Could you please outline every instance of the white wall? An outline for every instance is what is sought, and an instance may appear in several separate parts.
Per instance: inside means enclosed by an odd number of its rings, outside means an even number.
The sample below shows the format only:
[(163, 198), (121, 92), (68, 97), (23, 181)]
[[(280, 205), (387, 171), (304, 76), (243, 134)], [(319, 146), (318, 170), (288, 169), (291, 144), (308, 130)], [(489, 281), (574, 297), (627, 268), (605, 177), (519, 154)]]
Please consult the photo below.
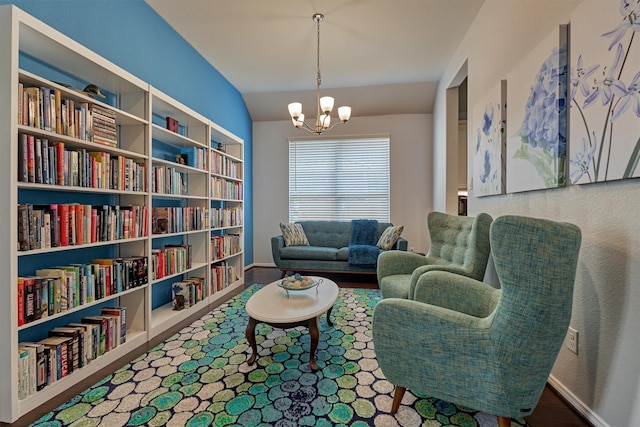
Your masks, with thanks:
[[(428, 237), (426, 231), (426, 215), (432, 208), (432, 142), (433, 132), (431, 115), (394, 115), (371, 117), (354, 117), (346, 124), (338, 127), (330, 132), (330, 136), (354, 136), (366, 134), (390, 134), (390, 162), (391, 222), (405, 227), (402, 235), (417, 252), (425, 252), (428, 248)], [(279, 223), (288, 221), (288, 137), (309, 137), (307, 132), (293, 128), (290, 120), (271, 122), (255, 122), (253, 128), (253, 145), (254, 163), (253, 167), (254, 235), (254, 265), (273, 265), (270, 244), (271, 237), (280, 234)]]
[[(573, 354), (563, 347), (552, 372), (551, 382), (596, 424), (620, 427), (640, 425), (640, 365), (638, 357), (640, 352), (640, 255), (640, 179), (629, 180), (480, 198), (469, 197), (469, 215), (486, 212), (495, 217), (504, 214), (518, 214), (571, 222), (579, 226), (584, 234), (578, 266), (571, 325), (579, 332), (579, 355)], [(442, 156), (446, 139), (447, 90), (464, 61), (468, 61), (469, 103), (470, 109), (485, 91), (505, 77), (507, 72), (550, 31), (559, 24), (569, 22), (571, 10), (582, 2), (570, 0), (557, 1), (529, 0), (514, 1), (486, 0), (478, 15), (450, 63), (439, 88), (434, 113), (434, 169), (446, 161)], [(433, 205), (443, 206), (443, 178), (433, 179), (439, 187), (433, 190), (439, 199)], [(472, 176), (472, 158), (469, 154), (468, 177)], [(607, 0), (609, 7), (618, 7), (618, 1)], [(468, 127), (473, 130), (472, 116)]]

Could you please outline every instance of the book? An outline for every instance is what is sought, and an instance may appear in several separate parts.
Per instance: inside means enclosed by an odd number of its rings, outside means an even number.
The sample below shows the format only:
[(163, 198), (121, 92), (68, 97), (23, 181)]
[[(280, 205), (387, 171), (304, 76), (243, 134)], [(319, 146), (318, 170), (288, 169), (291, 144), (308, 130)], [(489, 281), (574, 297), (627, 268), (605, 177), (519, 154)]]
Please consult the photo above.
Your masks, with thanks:
[(69, 338), (67, 351), (69, 360), (68, 367), (68, 372), (70, 373), (80, 368), (81, 366), (79, 361), (83, 359), (82, 348), (80, 344), (84, 338), (80, 336), (80, 332), (77, 328), (69, 327), (57, 327), (48, 332), (49, 337), (56, 337), (56, 336)]
[(86, 316), (81, 319), (81, 323), (88, 323), (98, 325), (100, 328), (99, 342), (98, 349), (98, 355), (103, 355), (107, 350), (107, 342), (106, 342), (108, 335), (108, 320), (101, 316)]
[(80, 328), (82, 331), (83, 341), (82, 345), (83, 349), (83, 357), (81, 361), (81, 365), (84, 366), (96, 357), (94, 351), (93, 340), (94, 330), (97, 326), (92, 324), (86, 323), (70, 323), (66, 326), (69, 327)]
[(52, 314), (56, 314), (68, 310), (68, 304), (67, 273), (64, 269), (58, 268), (50, 268), (46, 269), (40, 269), (36, 270), (36, 275), (52, 279), (48, 282), (49, 290), (49, 295), (53, 295), (53, 298), (49, 298), (49, 304), (52, 305)]
[(24, 297), (24, 313), (26, 323), (32, 322), (37, 319), (35, 319), (35, 277), (24, 277), (24, 286), (25, 290)]
[(65, 204), (58, 204), (59, 224), (59, 232), (60, 246), (70, 246), (70, 232), (69, 209), (69, 205)]
[(51, 350), (51, 355), (56, 361), (54, 369), (56, 373), (55, 378), (57, 381), (65, 377), (70, 373), (69, 366), (69, 360), (72, 343), (72, 338), (63, 336), (51, 336), (38, 342), (49, 347)]
[(101, 313), (107, 315), (112, 315), (117, 316), (119, 320), (118, 335), (119, 344), (124, 344), (126, 341), (127, 328), (126, 323), (126, 307), (105, 307), (101, 309)]
[(27, 138), (29, 137), (25, 134), (19, 134), (18, 151), (18, 181), (23, 182), (28, 182), (28, 168), (29, 164), (28, 155), (28, 143)]
[(28, 369), (27, 373), (28, 389), (28, 395), (36, 394), (37, 388), (37, 350), (35, 347), (23, 345), (22, 343), (18, 343), (18, 350), (26, 350), (28, 353)]
[(26, 323), (25, 312), (25, 286), (23, 277), (17, 277), (18, 284), (17, 282), (18, 290), (18, 301), (17, 305), (18, 317), (18, 326), (22, 326)]
[(29, 395), (29, 351), (25, 347), (18, 346), (18, 399), (21, 400), (27, 398)]
[[(47, 384), (48, 379), (47, 370), (48, 361), (46, 360), (45, 347), (42, 343), (22, 342), (18, 345), (35, 349), (36, 358), (35, 365), (30, 365), (30, 382), (33, 381), (33, 377), (35, 377), (35, 390), (38, 391), (42, 390)], [(31, 370), (32, 366), (34, 369), (33, 373)]]

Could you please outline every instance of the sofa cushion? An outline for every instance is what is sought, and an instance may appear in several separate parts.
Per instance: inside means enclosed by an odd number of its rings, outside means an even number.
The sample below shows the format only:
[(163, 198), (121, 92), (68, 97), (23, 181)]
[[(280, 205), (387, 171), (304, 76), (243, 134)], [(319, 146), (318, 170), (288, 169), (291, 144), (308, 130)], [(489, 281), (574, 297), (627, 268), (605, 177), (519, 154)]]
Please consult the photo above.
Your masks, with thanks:
[(280, 223), (280, 226), (284, 240), (286, 246), (309, 246), (309, 242), (305, 234), (304, 229), (301, 224), (297, 223)]
[(291, 246), (280, 249), (280, 257), (283, 259), (294, 259), (315, 260), (332, 261), (336, 260), (338, 249), (329, 247), (307, 246)]
[(349, 250), (348, 246), (346, 246), (339, 249), (336, 255), (336, 260), (341, 261), (348, 261), (348, 258)]
[(404, 226), (388, 226), (384, 231), (377, 242), (377, 246), (381, 249), (386, 250), (390, 250), (395, 245), (397, 240), (400, 236), (403, 230)]

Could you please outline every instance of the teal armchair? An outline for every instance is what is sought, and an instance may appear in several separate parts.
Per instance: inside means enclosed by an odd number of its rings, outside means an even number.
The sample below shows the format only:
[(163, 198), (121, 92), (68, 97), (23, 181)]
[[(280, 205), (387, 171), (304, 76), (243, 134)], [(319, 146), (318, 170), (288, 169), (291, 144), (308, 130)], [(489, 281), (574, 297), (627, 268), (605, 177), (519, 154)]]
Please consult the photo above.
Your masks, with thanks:
[(386, 377), (396, 387), (391, 412), (397, 412), (406, 389), (498, 416), (499, 426), (510, 426), (510, 419), (529, 415), (536, 406), (565, 337), (571, 316), (574, 283), (581, 236), (579, 228), (571, 224), (518, 216), (501, 216), (492, 223), (490, 235), (493, 257), (502, 289), (496, 289), (477, 280), (443, 271), (429, 271), (419, 277), (414, 300), (398, 299), (383, 299), (375, 307), (372, 326), (373, 340), (379, 366)]
[(430, 247), (426, 256), (410, 252), (396, 251), (388, 251), (379, 255), (377, 269), (377, 276), (379, 287), (384, 298), (396, 298), (413, 299), (416, 284), (420, 276), (425, 272), (434, 270), (447, 271), (479, 280), (483, 279), (490, 253), (489, 228), (493, 218), (484, 212), (475, 217), (457, 216), (434, 211), (427, 214), (427, 226), (430, 237)]

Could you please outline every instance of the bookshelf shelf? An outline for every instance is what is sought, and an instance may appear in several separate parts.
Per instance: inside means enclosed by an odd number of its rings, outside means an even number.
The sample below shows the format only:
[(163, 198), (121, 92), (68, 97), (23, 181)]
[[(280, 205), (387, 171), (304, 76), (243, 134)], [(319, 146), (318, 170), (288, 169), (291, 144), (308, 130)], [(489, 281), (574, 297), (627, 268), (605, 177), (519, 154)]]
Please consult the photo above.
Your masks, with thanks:
[(161, 140), (174, 145), (187, 147), (190, 146), (194, 146), (202, 148), (206, 148), (206, 146), (201, 142), (163, 128), (156, 124), (152, 125), (153, 134), (153, 138)]
[(46, 254), (56, 252), (68, 251), (80, 249), (85, 249), (95, 247), (113, 245), (117, 245), (134, 242), (146, 242), (149, 237), (138, 237), (134, 238), (115, 240), (111, 240), (78, 245), (61, 246), (49, 248), (29, 250), (27, 251), (18, 251), (16, 255), (20, 257), (23, 257), (31, 255)]
[(19, 189), (42, 190), (49, 191), (72, 192), (92, 193), (99, 194), (127, 195), (134, 196), (147, 196), (149, 192), (106, 189), (86, 187), (72, 186), (48, 184), (39, 184), (20, 182), (16, 184)]
[(152, 280), (152, 284), (158, 283), (167, 280), (177, 277), (182, 277), (182, 275), (187, 274), (207, 266), (207, 264), (202, 262), (193, 262), (191, 268), (188, 268), (183, 271), (173, 274), (168, 275), (161, 278)]
[[(244, 141), (215, 123), (13, 5), (0, 6), (0, 135), (9, 147), (0, 162), (0, 216), (7, 219), (6, 226), (0, 228), (0, 242), (4, 256), (0, 258), (0, 268), (7, 278), (0, 297), (0, 337), (8, 344), (0, 347), (0, 422), (11, 423), (126, 354), (142, 346), (167, 329), (232, 295), (244, 285), (243, 165)], [(18, 355), (27, 342), (42, 342), (53, 329), (99, 316), (106, 305), (126, 308), (126, 322), (95, 327), (106, 331), (126, 327), (126, 341), (75, 368), (38, 391), (19, 388), (26, 383), (18, 378), (26, 370)], [(45, 317), (23, 311), (31, 306), (27, 297), (42, 301), (45, 287), (71, 294), (98, 282), (102, 293), (111, 279), (113, 288), (123, 290), (65, 310), (58, 306)], [(180, 262), (190, 266), (179, 273), (152, 280), (157, 254), (180, 250)], [(174, 310), (174, 292), (188, 281), (193, 298), (184, 310)], [(69, 225), (50, 225), (55, 206), (85, 206), (68, 214)], [(49, 244), (52, 230), (78, 239), (35, 250)], [(233, 254), (213, 261), (222, 241), (234, 243)], [(17, 285), (33, 278), (43, 284), (39, 298), (33, 286), (26, 292)], [(95, 84), (106, 97), (97, 99), (82, 90), (89, 84)], [(152, 230), (162, 224), (189, 231), (155, 234)], [(215, 179), (227, 187), (224, 197), (213, 197)], [(86, 244), (88, 233), (97, 229), (99, 223), (108, 230)], [(115, 285), (126, 275), (136, 284), (128, 289)], [(63, 270), (69, 273), (43, 279), (47, 270)], [(105, 216), (96, 222), (86, 211), (87, 207)], [(141, 236), (106, 240), (106, 236), (135, 236), (145, 228)], [(74, 266), (93, 265), (81, 274)], [(171, 217), (157, 216), (171, 209)], [(212, 222), (213, 215), (228, 222)], [(94, 328), (78, 326), (84, 333)]]

